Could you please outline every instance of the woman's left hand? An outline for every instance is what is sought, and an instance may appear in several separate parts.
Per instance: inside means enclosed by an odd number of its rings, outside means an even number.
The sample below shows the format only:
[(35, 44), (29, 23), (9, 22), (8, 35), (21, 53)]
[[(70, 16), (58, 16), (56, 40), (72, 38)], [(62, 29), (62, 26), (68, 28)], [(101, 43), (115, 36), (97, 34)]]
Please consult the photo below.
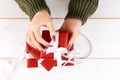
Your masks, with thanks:
[(75, 19), (65, 19), (64, 23), (63, 24), (59, 30), (60, 31), (69, 31), (67, 32), (72, 33), (72, 35), (69, 41), (67, 49), (70, 50), (70, 49), (72, 46), (72, 45), (79, 34), (80, 33), (80, 29), (82, 25), (82, 24), (81, 20)]

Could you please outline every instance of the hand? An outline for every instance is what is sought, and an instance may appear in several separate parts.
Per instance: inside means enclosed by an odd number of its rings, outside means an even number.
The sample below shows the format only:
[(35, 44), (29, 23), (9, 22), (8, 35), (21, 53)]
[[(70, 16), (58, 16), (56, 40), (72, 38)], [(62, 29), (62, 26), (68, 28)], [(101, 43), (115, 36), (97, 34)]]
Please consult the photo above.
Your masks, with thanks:
[(44, 50), (40, 44), (40, 43), (45, 46), (47, 47), (52, 46), (51, 44), (44, 40), (41, 36), (40, 31), (40, 27), (43, 26), (48, 28), (50, 32), (51, 39), (55, 40), (55, 31), (53, 27), (52, 21), (47, 11), (45, 10), (41, 11), (40, 11), (36, 13), (31, 22), (29, 26), (28, 27), (26, 36), (26, 40), (29, 45), (36, 49), (41, 50), (39, 51), (44, 51)]
[(67, 32), (72, 33), (72, 35), (69, 41), (68, 46), (68, 51), (72, 46), (72, 45), (79, 34), (80, 30), (80, 26), (81, 28), (82, 24), (81, 20), (73, 19), (66, 19), (63, 24), (61, 28), (60, 27), (59, 31), (69, 31)]

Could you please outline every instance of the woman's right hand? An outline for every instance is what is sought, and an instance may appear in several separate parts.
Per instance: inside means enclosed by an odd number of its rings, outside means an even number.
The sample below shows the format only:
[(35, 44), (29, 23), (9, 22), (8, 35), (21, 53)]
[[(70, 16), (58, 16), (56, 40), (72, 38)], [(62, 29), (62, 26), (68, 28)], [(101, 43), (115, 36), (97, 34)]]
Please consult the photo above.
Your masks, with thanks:
[(32, 47), (41, 51), (44, 51), (43, 47), (39, 44), (41, 44), (47, 47), (53, 46), (52, 45), (43, 39), (40, 33), (40, 27), (42, 26), (47, 27), (50, 32), (50, 34), (51, 38), (54, 42), (56, 38), (55, 35), (55, 30), (54, 30), (52, 21), (49, 14), (46, 10), (41, 10), (43, 11), (40, 11), (36, 13), (31, 21), (30, 25), (28, 27), (26, 36), (26, 40), (28, 44)]

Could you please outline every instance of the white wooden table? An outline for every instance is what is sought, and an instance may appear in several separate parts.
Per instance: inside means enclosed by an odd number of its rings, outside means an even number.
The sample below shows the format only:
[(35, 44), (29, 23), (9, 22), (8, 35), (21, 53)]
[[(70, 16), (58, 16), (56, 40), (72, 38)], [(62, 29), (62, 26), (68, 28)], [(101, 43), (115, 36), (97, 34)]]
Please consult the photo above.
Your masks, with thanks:
[[(72, 80), (76, 79), (77, 80), (81, 79), (84, 80), (120, 80), (119, 73), (120, 75), (120, 35), (119, 37), (120, 31), (120, 9), (119, 11), (120, 4), (119, 6), (120, 1), (118, 0), (100, 0), (98, 9), (94, 15), (88, 19), (88, 22), (82, 27), (81, 32), (85, 34), (91, 41), (93, 46), (93, 50), (91, 55), (89, 58), (82, 60), (78, 60), (82, 62), (82, 63), (77, 66), (73, 67), (55, 68), (52, 71), (48, 72), (43, 69), (44, 68), (36, 69), (27, 69), (26, 70), (24, 61), (20, 64), (11, 80), (36, 80), (40, 79), (45, 80), (47, 79), (52, 80), (56, 80), (60, 79), (65, 80), (69, 79)], [(24, 41), (25, 32), (29, 23), (28, 15), (27, 17), (18, 7), (14, 0), (0, 0), (0, 50), (0, 60), (15, 59), (21, 55), (21, 49), (23, 45)], [(49, 7), (50, 7), (53, 21), (54, 23), (55, 29), (59, 28), (63, 21), (63, 19), (67, 12), (67, 5), (65, 4), (68, 4), (69, 0), (46, 0)]]

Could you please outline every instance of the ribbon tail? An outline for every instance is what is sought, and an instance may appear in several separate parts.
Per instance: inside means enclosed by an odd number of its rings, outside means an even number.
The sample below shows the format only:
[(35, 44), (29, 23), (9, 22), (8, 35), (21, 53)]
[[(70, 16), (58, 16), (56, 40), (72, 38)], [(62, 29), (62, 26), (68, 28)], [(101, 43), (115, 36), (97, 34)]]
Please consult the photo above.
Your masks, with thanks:
[(74, 61), (71, 61), (71, 59), (66, 60), (68, 61), (63, 61), (64, 64), (62, 65), (64, 66), (68, 63), (73, 63), (74, 65)]
[(25, 58), (25, 53), (24, 55), (25, 51), (25, 47), (24, 45), (23, 51), (23, 55), (22, 55), (13, 63), (8, 72), (7, 71), (5, 78), (6, 76), (5, 80), (8, 80), (11, 76), (12, 78), (12, 76), (11, 72), (12, 74), (14, 69), (15, 70), (21, 61)]

